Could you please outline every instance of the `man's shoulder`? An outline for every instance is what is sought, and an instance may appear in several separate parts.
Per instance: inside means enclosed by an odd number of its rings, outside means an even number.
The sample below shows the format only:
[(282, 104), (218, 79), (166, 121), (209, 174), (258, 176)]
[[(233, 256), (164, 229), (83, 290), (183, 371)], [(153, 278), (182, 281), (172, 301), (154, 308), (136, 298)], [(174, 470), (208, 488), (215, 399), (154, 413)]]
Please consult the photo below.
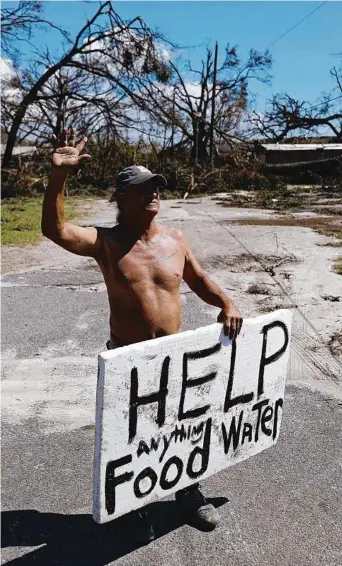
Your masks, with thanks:
[(169, 225), (163, 224), (158, 224), (158, 228), (161, 234), (170, 236), (178, 241), (184, 241), (185, 237), (184, 233), (179, 229)]

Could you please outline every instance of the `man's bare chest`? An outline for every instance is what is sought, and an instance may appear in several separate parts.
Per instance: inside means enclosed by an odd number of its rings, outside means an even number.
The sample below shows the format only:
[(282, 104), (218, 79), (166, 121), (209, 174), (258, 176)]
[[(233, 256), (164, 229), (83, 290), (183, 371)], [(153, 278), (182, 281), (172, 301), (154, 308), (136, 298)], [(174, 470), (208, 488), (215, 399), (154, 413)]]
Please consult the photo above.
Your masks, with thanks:
[(172, 290), (179, 285), (183, 275), (185, 260), (185, 254), (183, 248), (175, 241), (163, 241), (148, 245), (135, 245), (129, 248), (123, 246), (121, 249), (108, 245), (106, 251), (104, 260), (104, 267), (103, 271), (108, 284), (134, 288), (138, 286), (153, 285), (167, 289)]

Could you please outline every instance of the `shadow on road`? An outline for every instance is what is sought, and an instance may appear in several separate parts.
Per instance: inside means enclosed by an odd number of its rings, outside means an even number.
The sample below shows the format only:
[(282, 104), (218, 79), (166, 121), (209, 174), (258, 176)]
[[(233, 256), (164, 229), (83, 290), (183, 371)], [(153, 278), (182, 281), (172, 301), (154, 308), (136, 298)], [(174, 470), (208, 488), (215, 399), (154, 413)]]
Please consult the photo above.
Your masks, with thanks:
[[(45, 545), (21, 557), (13, 559), (6, 564), (41, 565), (57, 565), (70, 566), (91, 564), (93, 566), (103, 566), (135, 550), (138, 546), (129, 538), (129, 515), (121, 517), (114, 521), (101, 525), (96, 524), (89, 514), (67, 515), (52, 513), (41, 513), (35, 510), (15, 510), (2, 512), (2, 537), (1, 544), (2, 548), (7, 547), (34, 546)], [(185, 524), (178, 505), (175, 501), (161, 501), (147, 506), (152, 522), (155, 527), (156, 539), (163, 536)], [(216, 507), (220, 507), (229, 501), (226, 497), (207, 499)]]

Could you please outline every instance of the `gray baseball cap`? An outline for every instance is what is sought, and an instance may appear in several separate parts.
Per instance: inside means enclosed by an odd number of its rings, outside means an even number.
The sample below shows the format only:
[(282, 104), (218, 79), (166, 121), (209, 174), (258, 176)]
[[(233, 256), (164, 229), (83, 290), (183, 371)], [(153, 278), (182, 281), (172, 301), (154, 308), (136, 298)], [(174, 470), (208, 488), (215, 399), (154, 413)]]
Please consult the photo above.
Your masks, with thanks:
[(159, 187), (165, 187), (167, 184), (165, 177), (159, 174), (154, 174), (149, 170), (142, 166), (138, 166), (134, 165), (126, 168), (119, 172), (116, 178), (116, 182), (115, 184), (116, 190), (119, 190), (125, 187), (125, 186), (136, 185), (149, 181), (151, 179), (155, 179)]

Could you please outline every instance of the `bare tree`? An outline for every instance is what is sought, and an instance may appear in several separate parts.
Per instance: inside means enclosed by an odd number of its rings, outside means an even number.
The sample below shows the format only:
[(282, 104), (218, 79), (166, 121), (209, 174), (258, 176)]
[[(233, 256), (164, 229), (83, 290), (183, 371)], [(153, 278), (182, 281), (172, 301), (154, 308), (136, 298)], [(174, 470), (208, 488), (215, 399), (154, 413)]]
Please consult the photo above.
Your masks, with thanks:
[(306, 133), (317, 134), (321, 131), (322, 127), (334, 137), (338, 141), (342, 141), (342, 67), (339, 68), (335, 67), (329, 71), (335, 82), (335, 86), (330, 93), (322, 97), (318, 102), (311, 104), (306, 101), (300, 101), (287, 94), (282, 95), (278, 94), (274, 96), (267, 105), (265, 113), (261, 114), (254, 112), (251, 117), (251, 121), (254, 133), (258, 134), (265, 138), (280, 141), (293, 132), (300, 134)]
[[(162, 69), (161, 58), (158, 52), (157, 43), (163, 37), (149, 29), (140, 17), (135, 18), (129, 22), (124, 22), (114, 10), (111, 2), (104, 2), (98, 9), (92, 18), (86, 22), (74, 40), (68, 39), (64, 55), (56, 62), (47, 49), (44, 53), (36, 53), (36, 58), (30, 69), (24, 69), (17, 78), (19, 88), (23, 95), (16, 109), (8, 136), (7, 144), (2, 163), (3, 167), (9, 167), (14, 146), (25, 116), (29, 108), (38, 105), (44, 114), (44, 105), (49, 99), (61, 104), (60, 92), (56, 97), (56, 92), (51, 92), (53, 82), (58, 83), (58, 76), (69, 77), (64, 87), (63, 100), (77, 100), (83, 109), (96, 102), (96, 108), (106, 108), (107, 114), (113, 109), (113, 105), (124, 96), (132, 102), (141, 106), (141, 97), (137, 89), (136, 74), (142, 72), (150, 80), (156, 76), (156, 64)], [(83, 92), (77, 93), (75, 87), (71, 95), (70, 86), (71, 76), (81, 80), (86, 87)]]
[[(193, 68), (188, 61), (185, 65), (171, 61), (166, 65), (162, 64), (160, 81), (151, 81), (142, 75), (138, 77), (140, 99), (136, 102), (153, 120), (168, 131), (169, 143), (191, 148), (191, 152), (195, 163), (204, 163), (208, 158), (208, 151), (210, 139), (210, 121), (213, 93), (213, 53), (208, 49), (200, 70)], [(261, 81), (268, 81), (271, 58), (268, 52), (261, 54), (252, 49), (247, 60), (241, 61), (236, 48), (227, 46), (223, 63), (217, 70), (216, 104), (213, 125), (216, 136), (216, 142), (223, 140), (232, 140), (238, 129), (248, 103), (249, 89), (249, 82), (254, 79)]]
[(21, 42), (29, 42), (34, 30), (38, 26), (48, 26), (59, 30), (67, 38), (68, 34), (63, 30), (44, 18), (43, 13), (43, 2), (36, 0), (21, 1), (12, 7), (1, 9), (1, 42), (2, 54), (10, 59), (14, 64), (18, 62), (20, 54), (19, 46)]

